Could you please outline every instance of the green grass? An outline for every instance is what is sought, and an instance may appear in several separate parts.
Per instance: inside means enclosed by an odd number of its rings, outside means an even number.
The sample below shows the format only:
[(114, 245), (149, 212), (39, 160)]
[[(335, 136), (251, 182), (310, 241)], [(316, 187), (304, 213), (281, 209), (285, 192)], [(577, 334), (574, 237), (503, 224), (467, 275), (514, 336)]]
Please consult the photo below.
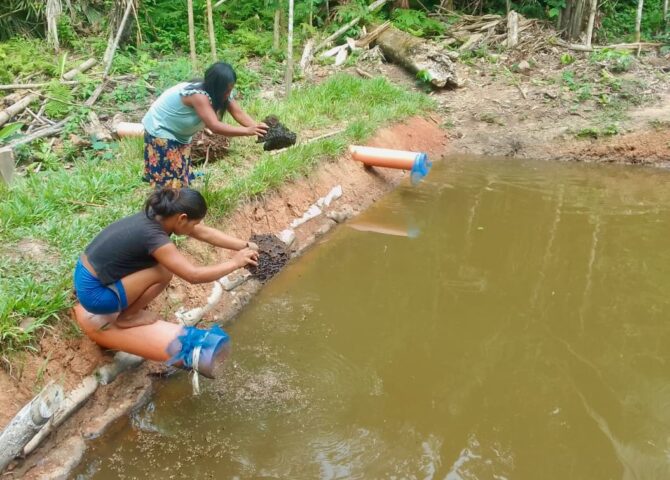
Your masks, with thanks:
[[(0, 190), (0, 268), (3, 273), (0, 279), (0, 351), (6, 353), (31, 347), (36, 332), (57, 320), (72, 303), (72, 271), (78, 255), (100, 230), (112, 222), (138, 210), (150, 189), (140, 179), (143, 166), (141, 140), (120, 142), (117, 157), (107, 161), (96, 155), (76, 160), (71, 170), (58, 169), (22, 177), (11, 186)], [(394, 86), (382, 78), (366, 81), (343, 74), (335, 76), (323, 84), (295, 91), (289, 100), (271, 102), (253, 101), (243, 106), (257, 119), (272, 112), (294, 131), (329, 129), (334, 125), (347, 125), (346, 130), (339, 135), (305, 145), (299, 145), (277, 155), (264, 153), (259, 145), (249, 143), (231, 156), (209, 165), (211, 172), (202, 189), (209, 203), (212, 219), (215, 223), (235, 208), (241, 202), (259, 196), (289, 181), (307, 175), (318, 163), (336, 158), (349, 142), (361, 142), (382, 125), (433, 109), (434, 104), (427, 96)], [(48, 258), (40, 260), (17, 254), (17, 244), (24, 239), (31, 239), (46, 245), (49, 250)], [(240, 162), (240, 156), (252, 157), (254, 161), (242, 174), (229, 170), (227, 164)], [(36, 319), (25, 332), (18, 326), (26, 316)]]

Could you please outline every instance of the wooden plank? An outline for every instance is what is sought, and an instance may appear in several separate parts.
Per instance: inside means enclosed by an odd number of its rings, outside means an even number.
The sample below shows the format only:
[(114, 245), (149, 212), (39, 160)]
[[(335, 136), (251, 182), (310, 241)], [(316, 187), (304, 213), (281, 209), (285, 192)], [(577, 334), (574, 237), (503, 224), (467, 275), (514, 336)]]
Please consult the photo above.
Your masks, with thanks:
[(8, 147), (0, 148), (0, 176), (3, 182), (9, 185), (13, 179), (15, 170), (15, 162), (12, 149)]

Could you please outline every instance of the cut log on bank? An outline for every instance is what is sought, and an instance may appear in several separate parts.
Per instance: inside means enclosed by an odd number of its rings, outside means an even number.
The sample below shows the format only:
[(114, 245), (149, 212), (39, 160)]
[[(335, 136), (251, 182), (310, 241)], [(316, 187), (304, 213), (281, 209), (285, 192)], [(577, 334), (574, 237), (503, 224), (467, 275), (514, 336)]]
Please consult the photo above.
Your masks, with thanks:
[(390, 27), (380, 34), (376, 41), (381, 48), (386, 58), (415, 74), (422, 72), (422, 76), (437, 88), (454, 88), (460, 86), (453, 62), (447, 54), (442, 46), (423, 40), (390, 26)]

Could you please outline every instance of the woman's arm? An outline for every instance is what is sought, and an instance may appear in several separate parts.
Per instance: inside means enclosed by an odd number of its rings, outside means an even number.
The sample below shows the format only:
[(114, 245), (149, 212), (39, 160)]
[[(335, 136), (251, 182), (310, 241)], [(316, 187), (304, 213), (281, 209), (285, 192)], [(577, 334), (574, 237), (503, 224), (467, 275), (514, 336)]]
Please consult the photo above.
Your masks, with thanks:
[(233, 250), (241, 250), (245, 248), (250, 248), (253, 250), (258, 250), (258, 246), (254, 243), (245, 241), (225, 234), (217, 229), (209, 227), (201, 223), (196, 225), (190, 235), (191, 237), (217, 247)]
[[(252, 118), (252, 117), (245, 112), (234, 99), (230, 99), (228, 103), (227, 110), (231, 115), (239, 124), (244, 126), (249, 127), (257, 125), (257, 124)], [(262, 126), (267, 130), (267, 126), (263, 123), (258, 123), (258, 124)]]
[(247, 265), (257, 265), (257, 252), (246, 248), (237, 252), (232, 259), (214, 265), (202, 266), (198, 266), (191, 263), (177, 248), (174, 244), (170, 242), (156, 249), (152, 254), (155, 259), (172, 273), (193, 284), (212, 282), (238, 269)]
[(203, 94), (193, 94), (188, 96), (182, 97), (182, 102), (186, 105), (190, 106), (195, 109), (196, 113), (202, 120), (207, 128), (211, 130), (213, 133), (223, 135), (228, 137), (239, 136), (245, 136), (264, 135), (266, 130), (256, 124), (249, 126), (234, 126), (223, 123), (218, 118), (207, 96)]

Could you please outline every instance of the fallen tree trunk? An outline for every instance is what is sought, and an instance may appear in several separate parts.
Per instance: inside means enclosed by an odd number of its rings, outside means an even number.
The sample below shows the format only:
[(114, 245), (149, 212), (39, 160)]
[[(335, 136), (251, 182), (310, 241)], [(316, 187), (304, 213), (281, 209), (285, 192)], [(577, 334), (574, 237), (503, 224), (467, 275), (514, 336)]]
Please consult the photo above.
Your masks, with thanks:
[(9, 147), (13, 149), (20, 145), (30, 143), (35, 140), (41, 138), (58, 134), (64, 129), (66, 124), (70, 117), (68, 117), (53, 125), (48, 126), (34, 131), (28, 135), (22, 137), (10, 143)]
[(20, 454), (25, 446), (51, 417), (60, 406), (63, 398), (63, 390), (59, 385), (51, 384), (46, 387), (29, 403), (22, 408), (0, 434), (0, 471), (1, 473), (15, 457)]
[(55, 430), (73, 413), (85, 402), (92, 396), (98, 386), (98, 382), (95, 376), (89, 376), (84, 378), (80, 384), (65, 397), (60, 407), (54, 414), (52, 419), (28, 442), (23, 450), (23, 455), (26, 456), (33, 452), (48, 435)]
[(97, 62), (96, 58), (91, 58), (81, 64), (77, 67), (63, 74), (62, 78), (65, 80), (73, 80), (78, 74), (83, 72), (89, 69), (94, 66)]
[[(51, 85), (51, 82), (42, 82), (38, 83), (14, 84), (0, 85), (0, 91), (11, 90), (27, 90), (31, 89), (42, 88)], [(64, 85), (74, 85), (79, 83), (78, 81), (72, 80), (70, 81), (61, 81), (60, 83)]]
[(9, 107), (4, 110), (0, 111), (0, 127), (6, 123), (15, 115), (21, 112), (26, 108), (34, 101), (39, 99), (39, 94), (31, 93)]
[(442, 47), (420, 39), (391, 26), (379, 35), (376, 42), (381, 48), (386, 58), (415, 74), (422, 72), (425, 79), (437, 88), (452, 88), (460, 86), (453, 62), (444, 52)]
[[(315, 53), (326, 47), (328, 45), (333, 41), (336, 40), (354, 26), (362, 19), (358, 17), (352, 20), (339, 29), (321, 42), (315, 49)], [(372, 12), (386, 4), (388, 0), (377, 0), (371, 4), (367, 8), (367, 12)]]

